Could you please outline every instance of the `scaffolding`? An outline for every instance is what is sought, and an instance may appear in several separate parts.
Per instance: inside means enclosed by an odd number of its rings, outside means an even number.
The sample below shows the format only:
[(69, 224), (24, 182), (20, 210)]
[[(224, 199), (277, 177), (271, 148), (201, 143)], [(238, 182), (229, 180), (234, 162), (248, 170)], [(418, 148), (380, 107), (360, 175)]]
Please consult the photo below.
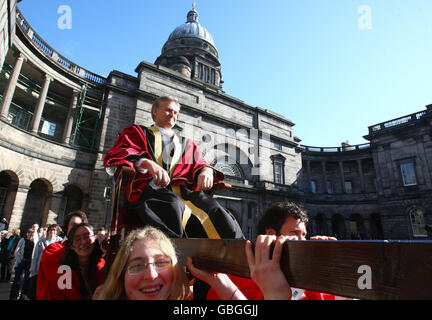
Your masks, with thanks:
[(85, 150), (94, 151), (97, 136), (98, 128), (102, 114), (104, 97), (105, 97), (105, 89), (101, 86), (96, 86), (86, 82), (77, 106), (77, 116), (71, 139), (71, 145)]

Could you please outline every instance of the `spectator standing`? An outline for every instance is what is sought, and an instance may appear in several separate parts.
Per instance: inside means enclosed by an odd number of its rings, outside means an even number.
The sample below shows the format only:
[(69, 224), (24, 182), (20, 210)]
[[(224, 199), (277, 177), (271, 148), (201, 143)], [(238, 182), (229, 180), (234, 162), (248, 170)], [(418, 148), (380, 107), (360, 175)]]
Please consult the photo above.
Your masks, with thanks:
[(8, 230), (9, 223), (7, 219), (4, 217), (3, 217), (0, 223), (0, 231), (7, 230)]
[(15, 260), (15, 250), (17, 246), (20, 239), (20, 229), (16, 228), (15, 227), (12, 231), (12, 235), (7, 239), (7, 243), (5, 252), (2, 252), (1, 256), (2, 256), (1, 279), (3, 281), (10, 281), (11, 275), (13, 268)]
[(52, 243), (57, 242), (63, 239), (57, 235), (59, 228), (58, 224), (52, 224), (47, 227), (47, 233), (46, 237), (42, 237), (35, 246), (32, 262), (31, 261), (30, 273), (28, 299), (32, 300), (36, 299), (36, 292), (37, 278), (39, 267), (43, 252), (46, 247)]
[[(3, 255), (6, 251), (7, 246), (8, 242), (8, 238), (7, 237), (8, 231), (6, 230), (2, 230), (0, 233), (1, 238), (0, 247), (0, 270), (1, 270), (3, 262)], [(1, 278), (0, 281), (2, 280)]]
[[(16, 257), (15, 266), (16, 264), (14, 280), (11, 288), (10, 293), (9, 300), (17, 300), (19, 297), (23, 300), (27, 299), (29, 280), (30, 267), (31, 263), (34, 246), (33, 237), (33, 229), (28, 229), (26, 232), (25, 237), (19, 241), (15, 251), (15, 259)], [(24, 274), (23, 284), (21, 289), (21, 279)]]

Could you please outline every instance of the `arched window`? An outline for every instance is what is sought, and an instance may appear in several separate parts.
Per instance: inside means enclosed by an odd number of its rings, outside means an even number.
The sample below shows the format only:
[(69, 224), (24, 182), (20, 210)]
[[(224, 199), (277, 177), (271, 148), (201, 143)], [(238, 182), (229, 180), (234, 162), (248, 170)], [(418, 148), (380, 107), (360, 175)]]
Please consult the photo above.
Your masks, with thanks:
[(213, 165), (214, 167), (224, 173), (224, 175), (237, 178), (243, 179), (243, 175), (241, 170), (237, 164), (231, 164), (227, 162), (223, 161), (224, 162), (218, 162)]
[(0, 218), (4, 217), (8, 220), (10, 220), (16, 196), (18, 186), (19, 182), (18, 177), (14, 172), (10, 171), (2, 171), (0, 174)]
[(426, 224), (423, 210), (416, 206), (411, 206), (413, 207), (408, 208), (408, 212), (412, 229), (413, 236), (416, 237), (427, 237), (427, 231), (425, 230), (425, 226)]
[(35, 223), (43, 225), (47, 222), (49, 210), (51, 202), (52, 188), (51, 184), (47, 181), (43, 179), (35, 179), (31, 184), (28, 192), (23, 215), (20, 226), (20, 230), (25, 230), (30, 227)]

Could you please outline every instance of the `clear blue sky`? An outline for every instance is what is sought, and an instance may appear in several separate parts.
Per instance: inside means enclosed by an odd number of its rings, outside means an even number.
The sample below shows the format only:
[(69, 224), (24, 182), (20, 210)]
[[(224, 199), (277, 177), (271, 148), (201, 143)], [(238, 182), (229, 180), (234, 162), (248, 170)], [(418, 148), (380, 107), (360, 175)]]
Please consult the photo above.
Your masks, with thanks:
[[(295, 123), (294, 134), (302, 139), (302, 144), (316, 146), (337, 146), (346, 139), (352, 144), (366, 143), (362, 136), (366, 134), (368, 126), (419, 111), (432, 102), (432, 0), (426, 0), (225, 0), (196, 0), (196, 6), (201, 23), (212, 35), (219, 53), (225, 92), (250, 104), (279, 113)], [(169, 35), (176, 27), (186, 22), (186, 16), (192, 5), (193, 0), (86, 0), (49, 0), (39, 1), (23, 0), (18, 6), (29, 23), (44, 40), (58, 52), (77, 64), (99, 75), (106, 76), (114, 69), (135, 76), (135, 68), (142, 60), (154, 63)], [(64, 4), (71, 8), (72, 29), (60, 29), (57, 24), (62, 15), (57, 9)]]

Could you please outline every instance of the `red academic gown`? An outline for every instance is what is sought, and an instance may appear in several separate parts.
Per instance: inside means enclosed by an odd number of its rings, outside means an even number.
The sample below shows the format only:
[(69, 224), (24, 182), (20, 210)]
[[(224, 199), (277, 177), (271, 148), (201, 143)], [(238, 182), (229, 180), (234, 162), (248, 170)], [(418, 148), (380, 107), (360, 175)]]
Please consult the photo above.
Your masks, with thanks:
[(335, 300), (335, 295), (318, 292), (307, 290), (306, 289), (304, 293), (305, 295), (306, 296), (299, 300)]
[[(44, 249), (39, 268), (37, 280), (37, 285), (36, 300), (82, 300), (82, 297), (80, 293), (80, 284), (79, 279), (76, 273), (72, 270), (72, 279), (70, 288), (65, 287), (65, 283), (64, 279), (65, 271), (59, 273), (59, 262), (63, 255), (65, 250), (65, 242), (55, 242)], [(103, 284), (105, 261), (102, 257), (97, 266), (98, 269), (97, 274), (99, 284)]]
[[(186, 224), (195, 226), (187, 231), (187, 237), (230, 238), (244, 238), (238, 223), (230, 212), (220, 206), (218, 202), (202, 191), (197, 191), (197, 175), (203, 167), (211, 167), (215, 171), (214, 184), (224, 179), (224, 174), (214, 168), (203, 158), (199, 149), (191, 139), (182, 139), (174, 137), (171, 143), (171, 152), (168, 157), (163, 155), (163, 145), (160, 131), (155, 127), (146, 128), (138, 125), (131, 125), (123, 130), (112, 149), (107, 152), (104, 158), (104, 163), (106, 167), (127, 165), (132, 168), (136, 174), (128, 183), (126, 195), (129, 202), (128, 207), (120, 213), (119, 221), (113, 221), (113, 226), (129, 229), (146, 225), (152, 225), (162, 230), (170, 237), (184, 237), (183, 230)], [(134, 163), (140, 158), (145, 158), (154, 161), (167, 171), (170, 177), (170, 186), (165, 189), (156, 190), (148, 185), (153, 177), (149, 172), (144, 174), (135, 170)], [(205, 233), (197, 229), (198, 227), (203, 229)]]

